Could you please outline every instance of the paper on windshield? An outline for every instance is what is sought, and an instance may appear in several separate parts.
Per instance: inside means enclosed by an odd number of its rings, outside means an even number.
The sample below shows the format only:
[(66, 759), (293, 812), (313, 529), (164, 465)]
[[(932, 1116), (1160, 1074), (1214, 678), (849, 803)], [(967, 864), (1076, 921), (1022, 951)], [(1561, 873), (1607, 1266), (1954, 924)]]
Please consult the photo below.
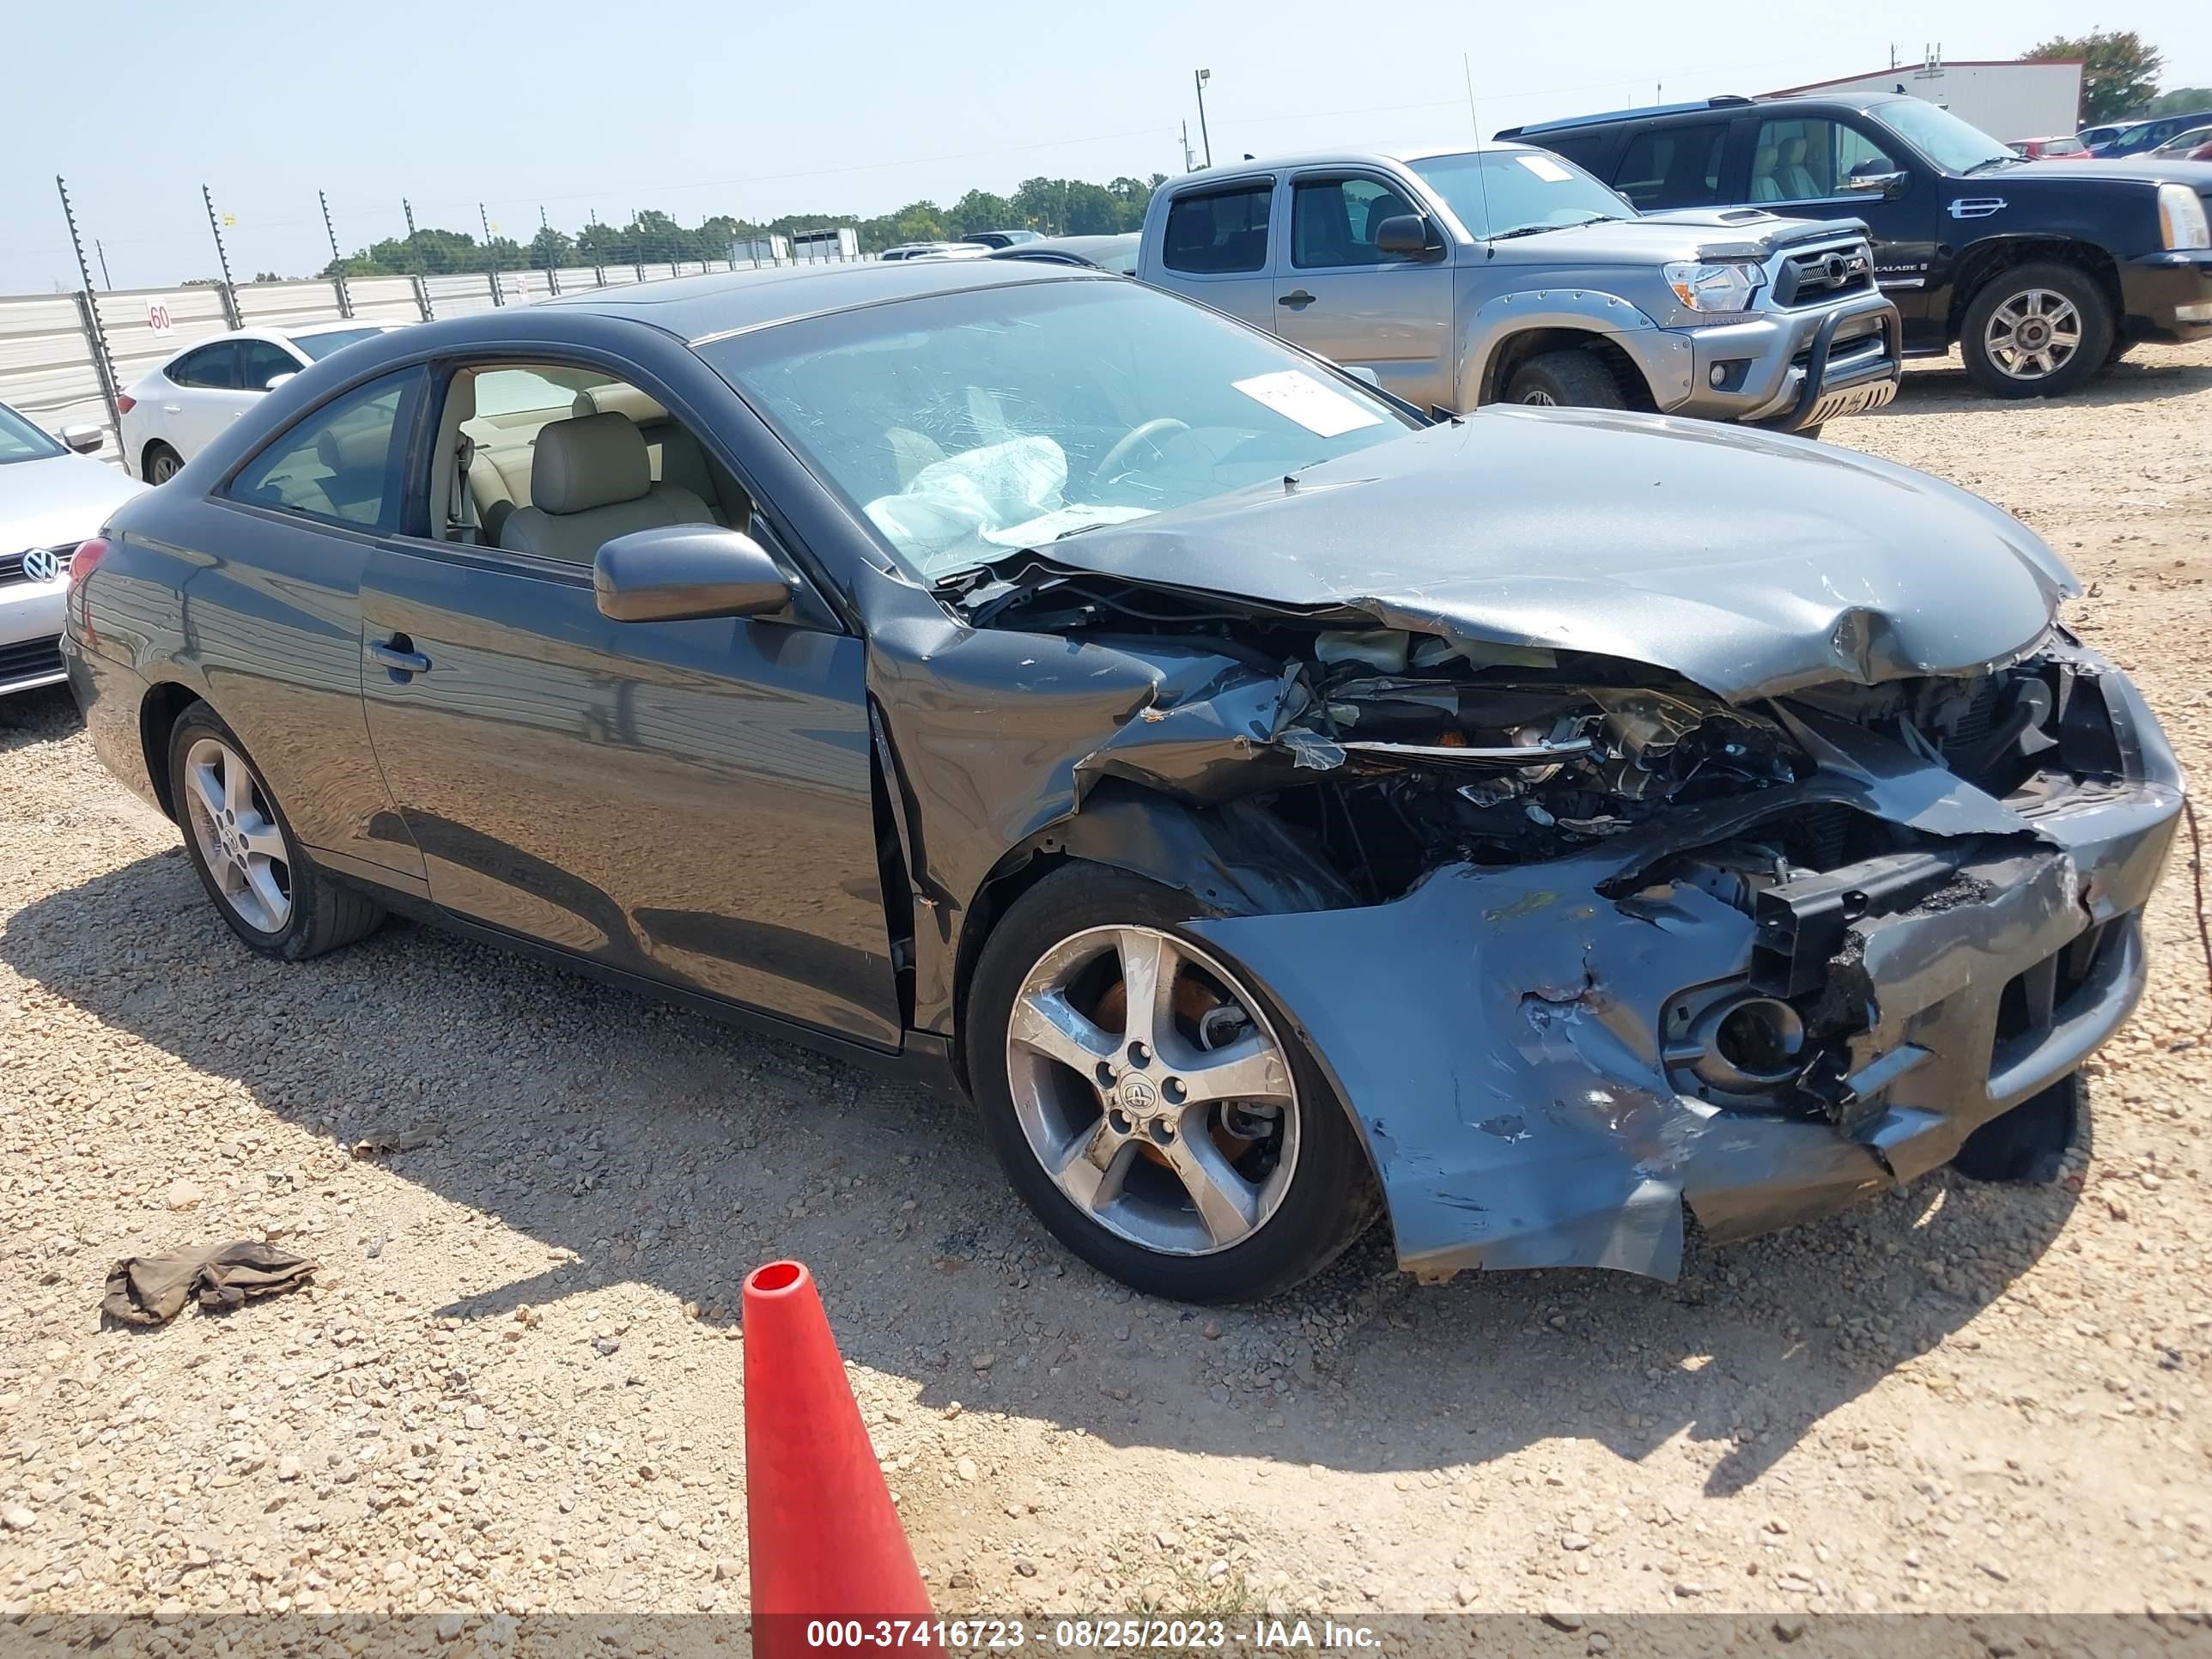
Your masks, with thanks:
[(1292, 369), (1272, 373), (1232, 382), (1234, 388), (1319, 436), (1331, 438), (1346, 432), (1382, 423), (1379, 416), (1303, 370)]
[(1516, 158), (1522, 167), (1547, 182), (1568, 182), (1574, 176), (1568, 169), (1547, 156), (1534, 155), (1519, 155)]

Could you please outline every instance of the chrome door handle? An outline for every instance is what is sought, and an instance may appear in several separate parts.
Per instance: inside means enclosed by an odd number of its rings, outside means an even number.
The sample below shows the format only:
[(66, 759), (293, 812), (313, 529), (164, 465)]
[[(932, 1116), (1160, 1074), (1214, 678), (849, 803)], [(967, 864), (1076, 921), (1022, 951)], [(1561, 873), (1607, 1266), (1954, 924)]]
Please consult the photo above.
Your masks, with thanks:
[(163, 411), (173, 415), (181, 413), (181, 406), (174, 404), (163, 404)]
[(429, 671), (433, 664), (428, 657), (413, 650), (411, 640), (404, 634), (397, 634), (389, 641), (368, 643), (365, 648), (368, 655), (391, 671), (396, 679)]
[(1312, 303), (1316, 297), (1301, 289), (1279, 297), (1277, 301), (1279, 305), (1296, 309), (1299, 309)]

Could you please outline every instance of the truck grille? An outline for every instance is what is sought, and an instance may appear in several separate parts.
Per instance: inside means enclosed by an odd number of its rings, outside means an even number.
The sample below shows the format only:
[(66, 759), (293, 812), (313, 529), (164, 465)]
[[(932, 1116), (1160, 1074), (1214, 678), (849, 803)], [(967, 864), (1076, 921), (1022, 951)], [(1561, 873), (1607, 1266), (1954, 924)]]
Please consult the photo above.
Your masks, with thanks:
[(1790, 256), (1784, 262), (1772, 286), (1774, 304), (1785, 307), (1826, 304), (1837, 299), (1874, 290), (1875, 282), (1870, 253), (1865, 243), (1811, 251)]

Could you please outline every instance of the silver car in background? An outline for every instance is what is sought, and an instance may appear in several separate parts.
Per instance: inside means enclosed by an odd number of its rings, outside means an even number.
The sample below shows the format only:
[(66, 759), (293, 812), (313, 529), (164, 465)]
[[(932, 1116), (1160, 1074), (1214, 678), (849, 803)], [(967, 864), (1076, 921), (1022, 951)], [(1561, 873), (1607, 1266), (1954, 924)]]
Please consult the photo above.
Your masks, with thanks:
[(64, 617), (68, 566), (79, 542), (96, 535), (112, 508), (143, 488), (118, 469), (91, 458), (105, 441), (100, 427), (91, 425), (66, 427), (58, 441), (13, 409), (0, 404), (0, 696), (61, 682), (66, 678), (58, 646)]

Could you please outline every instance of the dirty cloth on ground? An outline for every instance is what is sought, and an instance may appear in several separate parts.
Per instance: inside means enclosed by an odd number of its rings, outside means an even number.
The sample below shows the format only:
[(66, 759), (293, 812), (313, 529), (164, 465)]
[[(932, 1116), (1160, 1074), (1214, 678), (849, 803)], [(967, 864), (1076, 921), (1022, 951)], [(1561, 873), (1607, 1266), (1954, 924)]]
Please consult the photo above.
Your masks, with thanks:
[(110, 1270), (101, 1311), (125, 1322), (146, 1325), (166, 1323), (181, 1311), (188, 1297), (196, 1297), (203, 1310), (234, 1309), (249, 1298), (297, 1289), (307, 1284), (318, 1269), (314, 1262), (262, 1241), (242, 1240), (216, 1246), (195, 1247), (161, 1255), (129, 1257), (117, 1261)]

